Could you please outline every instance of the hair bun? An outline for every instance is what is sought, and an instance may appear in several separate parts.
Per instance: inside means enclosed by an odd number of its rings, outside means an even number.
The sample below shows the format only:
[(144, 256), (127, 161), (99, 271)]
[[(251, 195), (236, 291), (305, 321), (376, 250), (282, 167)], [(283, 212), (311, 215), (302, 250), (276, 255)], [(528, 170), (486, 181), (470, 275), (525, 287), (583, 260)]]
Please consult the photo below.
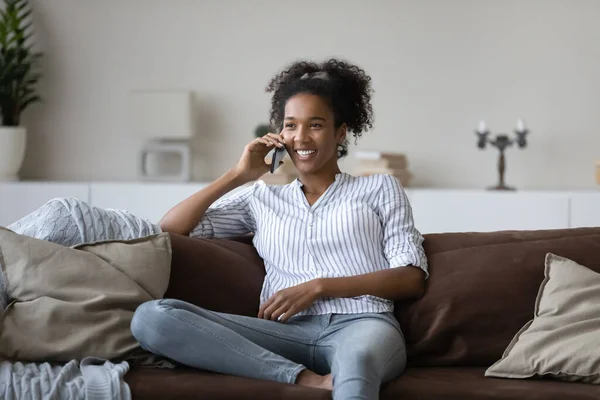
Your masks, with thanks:
[(300, 79), (304, 80), (305, 79), (318, 79), (329, 80), (329, 76), (328, 72), (324, 71), (316, 71), (318, 72), (311, 73), (307, 72), (303, 75), (302, 75)]

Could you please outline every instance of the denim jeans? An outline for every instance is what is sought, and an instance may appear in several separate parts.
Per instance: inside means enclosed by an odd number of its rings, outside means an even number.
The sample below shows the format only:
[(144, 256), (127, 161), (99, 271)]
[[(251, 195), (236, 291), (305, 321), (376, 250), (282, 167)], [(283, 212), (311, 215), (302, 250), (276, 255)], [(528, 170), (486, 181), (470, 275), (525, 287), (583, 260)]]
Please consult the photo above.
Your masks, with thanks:
[(378, 399), (381, 384), (397, 377), (403, 372), (406, 364), (405, 342), (398, 323), (392, 314), (334, 314), (292, 317), (286, 323), (210, 311), (179, 300), (165, 299), (145, 303), (137, 309), (131, 324), (132, 333), (144, 349), (188, 366), (220, 373), (290, 383), (294, 383), (299, 373), (307, 368), (321, 375), (332, 373), (334, 390), (332, 399)]

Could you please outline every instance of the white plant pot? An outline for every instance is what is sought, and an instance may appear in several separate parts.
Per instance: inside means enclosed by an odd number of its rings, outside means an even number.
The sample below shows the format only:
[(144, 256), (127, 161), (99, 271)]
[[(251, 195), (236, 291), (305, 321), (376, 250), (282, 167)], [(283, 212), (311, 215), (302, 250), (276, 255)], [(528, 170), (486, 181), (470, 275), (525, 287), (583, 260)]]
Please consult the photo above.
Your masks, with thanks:
[(19, 180), (18, 174), (24, 160), (26, 144), (26, 127), (6, 127), (2, 126), (0, 129), (0, 181), (12, 181)]

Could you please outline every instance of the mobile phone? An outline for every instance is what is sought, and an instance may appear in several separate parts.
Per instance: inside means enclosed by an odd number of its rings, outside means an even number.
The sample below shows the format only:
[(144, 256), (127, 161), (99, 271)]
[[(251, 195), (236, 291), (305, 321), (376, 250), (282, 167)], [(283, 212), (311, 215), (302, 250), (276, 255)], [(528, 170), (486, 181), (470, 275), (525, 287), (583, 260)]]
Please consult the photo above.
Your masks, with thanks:
[(270, 174), (274, 173), (276, 169), (280, 166), (280, 162), (282, 161), (286, 154), (286, 150), (285, 146), (283, 147), (274, 149), (272, 157), (272, 159), (270, 167)]

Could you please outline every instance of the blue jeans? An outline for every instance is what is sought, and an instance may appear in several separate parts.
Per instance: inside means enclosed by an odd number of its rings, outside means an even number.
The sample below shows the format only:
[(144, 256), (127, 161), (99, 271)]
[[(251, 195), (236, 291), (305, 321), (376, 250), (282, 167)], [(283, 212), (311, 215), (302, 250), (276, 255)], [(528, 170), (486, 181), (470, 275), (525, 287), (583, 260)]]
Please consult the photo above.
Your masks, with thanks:
[(333, 399), (378, 399), (381, 384), (397, 377), (403, 372), (406, 364), (406, 352), (404, 339), (399, 324), (392, 314), (334, 314), (293, 317), (286, 323), (210, 311), (179, 300), (164, 299), (145, 303), (137, 309), (131, 324), (132, 333), (144, 349), (188, 366), (224, 374), (234, 375), (290, 383), (295, 383), (298, 373), (307, 368), (321, 375), (333, 373)]

